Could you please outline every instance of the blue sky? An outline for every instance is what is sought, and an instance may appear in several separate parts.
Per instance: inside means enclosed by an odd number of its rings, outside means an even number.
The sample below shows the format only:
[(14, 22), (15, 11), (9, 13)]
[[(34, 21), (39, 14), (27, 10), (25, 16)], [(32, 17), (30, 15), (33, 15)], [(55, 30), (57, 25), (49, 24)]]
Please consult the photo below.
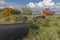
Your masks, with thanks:
[[(60, 0), (0, 0), (0, 8), (8, 7), (13, 8), (21, 9), (23, 7), (29, 7), (36, 10), (33, 11), (38, 10), (42, 10), (40, 9), (48, 7), (58, 12), (59, 11), (60, 13)], [(59, 10), (58, 11), (58, 9), (59, 9)]]
[[(10, 2), (22, 5), (26, 5), (30, 2), (38, 3), (39, 2), (44, 0), (7, 0), (5, 1), (12, 3)], [(52, 0), (56, 3), (60, 2), (60, 0)]]
[[(36, 6), (36, 3), (39, 7), (39, 5), (44, 6), (48, 6), (51, 5), (51, 6), (56, 4), (59, 3), (60, 3), (60, 0), (0, 0), (0, 6), (4, 4), (5, 6), (5, 4), (9, 6), (9, 5), (12, 6), (17, 6), (15, 5), (24, 6), (28, 6), (26, 5), (31, 6)], [(47, 3), (46, 4), (46, 2), (47, 2)], [(44, 4), (45, 5), (43, 5), (43, 4)]]
[(35, 2), (36, 3), (40, 1), (43, 1), (41, 0), (13, 0), (15, 1), (11, 0), (6, 0), (9, 2), (18, 3), (16, 4), (26, 5), (30, 2)]

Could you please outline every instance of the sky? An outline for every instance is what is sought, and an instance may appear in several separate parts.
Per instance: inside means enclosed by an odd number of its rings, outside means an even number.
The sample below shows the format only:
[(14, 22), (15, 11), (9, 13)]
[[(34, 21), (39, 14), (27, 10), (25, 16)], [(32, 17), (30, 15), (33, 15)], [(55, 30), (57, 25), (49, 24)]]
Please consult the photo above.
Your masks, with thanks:
[[(18, 7), (22, 6), (20, 7), (24, 6), (28, 6), (32, 8), (34, 8), (35, 5), (36, 7), (39, 6), (37, 7), (49, 6), (49, 7), (52, 6), (59, 4), (60, 4), (60, 0), (0, 0), (0, 7), (3, 6), (3, 7), (6, 6), (15, 7), (20, 6)], [(43, 4), (44, 4), (44, 5), (43, 6)]]
[[(59, 11), (60, 10), (59, 7), (60, 9), (60, 0), (0, 0), (0, 8), (8, 7), (20, 9), (23, 7), (29, 7), (35, 10), (36, 9), (37, 10), (38, 9), (39, 10), (43, 8), (46, 8), (47, 7), (54, 10)], [(59, 10), (58, 10), (58, 9), (59, 9)]]
[[(7, 2), (11, 2), (23, 5), (27, 5), (30, 1), (31, 2), (37, 3), (43, 1), (45, 0), (13, 0), (15, 1), (11, 0), (6, 0)], [(60, 0), (52, 0), (56, 3), (60, 2)]]

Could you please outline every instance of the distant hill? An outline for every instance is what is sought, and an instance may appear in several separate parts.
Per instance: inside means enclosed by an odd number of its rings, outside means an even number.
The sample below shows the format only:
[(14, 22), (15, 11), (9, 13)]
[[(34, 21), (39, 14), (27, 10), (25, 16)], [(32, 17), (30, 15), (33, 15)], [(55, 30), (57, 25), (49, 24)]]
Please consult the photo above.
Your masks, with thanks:
[(15, 15), (19, 15), (21, 12), (19, 10), (12, 8), (2, 8), (4, 9), (0, 9), (0, 14), (4, 16)]

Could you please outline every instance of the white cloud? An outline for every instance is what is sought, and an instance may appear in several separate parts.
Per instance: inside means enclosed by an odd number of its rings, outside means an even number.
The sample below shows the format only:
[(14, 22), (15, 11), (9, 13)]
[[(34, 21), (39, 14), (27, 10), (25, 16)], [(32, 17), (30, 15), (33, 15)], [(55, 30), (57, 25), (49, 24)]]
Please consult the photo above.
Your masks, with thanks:
[(35, 2), (31, 2), (27, 5), (31, 8), (38, 7), (50, 7), (55, 5), (55, 3), (51, 0), (43, 0), (42, 2), (34, 3)]
[(0, 8), (2, 8), (6, 7), (7, 2), (4, 0), (0, 0)]
[(26, 6), (33, 8), (35, 8), (35, 4), (32, 2), (31, 2)]
[(33, 11), (36, 12), (37, 11), (41, 13), (43, 9), (48, 7), (48, 9), (49, 7), (51, 11), (52, 10), (56, 12), (56, 13), (60, 13), (60, 3), (56, 3), (52, 0), (45, 0), (41, 1), (37, 3), (31, 2), (28, 4), (27, 3), (28, 7), (33, 8)]
[(0, 4), (3, 4), (1, 5), (6, 4), (6, 1), (4, 0), (0, 0)]
[(42, 2), (40, 2), (36, 4), (38, 7), (43, 7), (44, 6)]
[(51, 0), (43, 0), (44, 3), (47, 2), (49, 3), (53, 1)]
[[(36, 12), (34, 11), (38, 12), (41, 12), (44, 8), (48, 7), (52, 10), (56, 11), (57, 13), (59, 11), (60, 13), (60, 3), (56, 3), (52, 0), (45, 0), (41, 1), (37, 3), (31, 2), (28, 4), (27, 5), (28, 7), (33, 8), (34, 8), (33, 11)], [(0, 8), (8, 7), (12, 8), (16, 8), (20, 10), (22, 8), (20, 7), (24, 7), (22, 5), (13, 3), (10, 3), (5, 0), (0, 0)], [(25, 5), (25, 7), (26, 7), (26, 6)]]
[(11, 4), (6, 7), (15, 8), (19, 9), (23, 6), (17, 4)]
[(9, 2), (8, 2), (5, 0), (0, 0), (0, 8), (8, 7), (12, 8), (21, 9), (21, 5)]

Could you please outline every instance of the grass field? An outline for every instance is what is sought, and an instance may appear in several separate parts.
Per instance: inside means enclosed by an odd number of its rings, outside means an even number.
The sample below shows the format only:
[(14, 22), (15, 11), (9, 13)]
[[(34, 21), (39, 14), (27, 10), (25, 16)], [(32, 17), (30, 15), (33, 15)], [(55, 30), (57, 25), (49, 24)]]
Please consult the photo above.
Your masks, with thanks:
[[(47, 18), (45, 19), (38, 19), (34, 21), (33, 20), (33, 24), (37, 25), (37, 27), (38, 25), (40, 29), (37, 31), (33, 31), (31, 30), (27, 37), (24, 38), (24, 40), (60, 40), (60, 15), (50, 15), (45, 17)], [(32, 16), (31, 15), (31, 17), (32, 17)]]
[[(60, 15), (56, 14), (58, 15), (47, 15), (45, 19), (40, 18), (35, 20), (33, 18), (33, 20), (31, 19), (35, 16), (34, 15), (30, 15), (28, 16), (28, 20), (25, 20), (27, 22), (31, 22), (39, 27), (40, 29), (36, 31), (32, 30), (29, 31), (29, 34), (22, 40), (60, 40)], [(7, 24), (10, 23), (8, 24), (13, 23), (23, 22), (24, 20), (20, 20), (20, 17), (18, 16), (12, 16), (8, 17), (0, 18), (0, 24)], [(16, 17), (18, 20), (19, 21), (16, 21)]]

